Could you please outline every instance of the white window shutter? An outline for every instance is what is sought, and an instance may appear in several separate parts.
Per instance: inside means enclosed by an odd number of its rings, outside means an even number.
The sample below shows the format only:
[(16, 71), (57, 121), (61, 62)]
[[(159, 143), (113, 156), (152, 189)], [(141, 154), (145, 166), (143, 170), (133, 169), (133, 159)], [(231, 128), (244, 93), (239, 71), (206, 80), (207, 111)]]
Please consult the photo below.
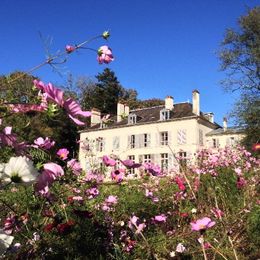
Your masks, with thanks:
[(151, 133), (147, 134), (147, 147), (150, 147), (151, 145), (151, 134), (149, 134)]
[(131, 135), (128, 136), (127, 147), (128, 149), (131, 148)]
[(169, 130), (168, 133), (168, 145), (172, 145), (172, 134)]

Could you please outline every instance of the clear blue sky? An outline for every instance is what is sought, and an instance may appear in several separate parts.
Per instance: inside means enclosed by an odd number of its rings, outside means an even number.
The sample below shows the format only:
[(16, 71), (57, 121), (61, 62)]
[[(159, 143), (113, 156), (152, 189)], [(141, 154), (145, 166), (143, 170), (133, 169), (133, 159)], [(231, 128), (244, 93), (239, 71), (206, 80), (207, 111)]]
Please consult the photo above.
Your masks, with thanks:
[[(219, 71), (219, 61), (216, 54), (226, 28), (237, 26), (237, 18), (245, 13), (247, 8), (255, 6), (260, 2), (255, 0), (120, 0), (76, 0), (72, 1), (50, 0), (2, 0), (0, 12), (0, 47), (0, 74), (8, 74), (15, 70), (27, 70), (45, 59), (45, 52), (38, 31), (45, 37), (49, 36), (53, 37), (52, 51), (62, 50), (66, 44), (77, 44), (108, 29), (112, 32), (108, 44), (113, 49), (115, 60), (109, 67), (114, 70), (121, 84), (127, 88), (134, 88), (138, 91), (140, 99), (146, 99), (154, 97), (163, 98), (167, 95), (172, 95), (176, 102), (191, 100), (191, 93), (193, 89), (198, 89), (201, 94), (201, 109), (205, 112), (214, 112), (217, 122), (222, 123), (222, 118), (230, 111), (236, 95), (224, 93), (219, 82), (225, 75)], [(62, 71), (62, 77), (54, 73), (50, 67), (45, 67), (33, 73), (46, 82), (50, 81), (57, 84), (62, 84), (66, 81), (67, 73), (72, 73), (75, 77), (82, 75), (93, 77), (106, 67), (96, 63), (96, 53), (83, 50), (70, 56)], [(97, 48), (104, 44), (103, 40), (92, 43), (91, 47)]]

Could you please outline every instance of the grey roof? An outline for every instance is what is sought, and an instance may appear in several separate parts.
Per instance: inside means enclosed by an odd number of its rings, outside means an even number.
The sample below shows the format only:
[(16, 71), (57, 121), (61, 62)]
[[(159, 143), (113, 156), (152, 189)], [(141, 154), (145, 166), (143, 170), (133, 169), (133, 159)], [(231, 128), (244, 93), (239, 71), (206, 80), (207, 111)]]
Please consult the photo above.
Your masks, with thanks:
[[(170, 112), (170, 116), (169, 120), (160, 121), (160, 111), (166, 107), (163, 105), (156, 106), (147, 108), (143, 108), (130, 111), (130, 114), (134, 114), (137, 116), (137, 120), (136, 125), (148, 124), (158, 122), (165, 122), (185, 119), (194, 118), (198, 117), (203, 124), (205, 124), (213, 129), (220, 127), (217, 123), (211, 123), (201, 112), (199, 117), (192, 112), (192, 104), (187, 102), (183, 103), (179, 103), (175, 104), (173, 108)], [(105, 128), (100, 129), (100, 124), (95, 125), (86, 129), (80, 132), (87, 132), (91, 131), (108, 129), (122, 127), (133, 126), (128, 124), (128, 119), (127, 117), (118, 122), (117, 123), (116, 116), (111, 118), (109, 125)]]
[(244, 133), (244, 129), (243, 128), (235, 127), (229, 127), (225, 130), (222, 128), (220, 128), (213, 130), (206, 134), (206, 136), (221, 135), (231, 134), (235, 134)]

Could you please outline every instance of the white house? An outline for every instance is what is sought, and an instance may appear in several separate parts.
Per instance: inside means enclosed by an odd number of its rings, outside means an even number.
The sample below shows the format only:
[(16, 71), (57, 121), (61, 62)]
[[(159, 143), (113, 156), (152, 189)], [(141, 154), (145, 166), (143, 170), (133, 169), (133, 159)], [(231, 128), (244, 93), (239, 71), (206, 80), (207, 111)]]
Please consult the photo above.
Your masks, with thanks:
[(158, 106), (133, 110), (129, 110), (128, 106), (118, 103), (117, 110), (117, 115), (114, 120), (106, 121), (101, 119), (101, 115), (99, 111), (95, 109), (92, 110), (91, 125), (88, 129), (81, 131), (80, 136), (81, 146), (80, 144), (79, 158), (81, 165), (85, 170), (98, 158), (102, 158), (103, 155), (113, 155), (117, 156), (121, 159), (131, 159), (137, 162), (153, 162), (160, 165), (164, 170), (169, 169), (174, 166), (176, 156), (183, 158), (191, 157), (197, 150), (207, 147), (223, 147), (227, 144), (227, 138), (230, 138), (230, 145), (233, 139), (239, 140), (242, 136), (240, 131), (232, 131), (215, 123), (213, 113), (204, 113), (200, 111), (200, 94), (198, 90), (192, 91), (192, 104), (188, 102), (174, 104), (174, 98), (168, 95), (165, 99), (165, 104)]

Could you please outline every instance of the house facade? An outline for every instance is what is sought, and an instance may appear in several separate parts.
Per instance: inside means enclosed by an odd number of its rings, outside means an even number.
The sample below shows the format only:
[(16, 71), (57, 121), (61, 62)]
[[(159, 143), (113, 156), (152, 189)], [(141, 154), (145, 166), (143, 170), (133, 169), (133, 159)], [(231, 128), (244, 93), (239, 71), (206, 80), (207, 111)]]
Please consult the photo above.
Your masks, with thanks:
[[(130, 159), (136, 162), (152, 162), (161, 166), (162, 169), (168, 170), (176, 166), (176, 158), (191, 158), (197, 150), (208, 147), (213, 147), (214, 142), (216, 142), (215, 148), (224, 147), (225, 143), (222, 139), (227, 134), (233, 137), (228, 129), (225, 130), (215, 122), (213, 113), (204, 113), (200, 111), (200, 92), (195, 89), (192, 93), (192, 103), (187, 102), (174, 104), (174, 100), (171, 96), (165, 97), (165, 105), (133, 110), (130, 111), (128, 106), (118, 103), (117, 110), (117, 116), (109, 122), (101, 118), (100, 111), (92, 109), (91, 126), (87, 129), (80, 132), (80, 143), (79, 160), (84, 170), (90, 169), (92, 164), (100, 162), (103, 155), (113, 155), (123, 160)], [(238, 140), (237, 134), (241, 134), (237, 132), (234, 136)], [(215, 139), (219, 141), (212, 141)]]

